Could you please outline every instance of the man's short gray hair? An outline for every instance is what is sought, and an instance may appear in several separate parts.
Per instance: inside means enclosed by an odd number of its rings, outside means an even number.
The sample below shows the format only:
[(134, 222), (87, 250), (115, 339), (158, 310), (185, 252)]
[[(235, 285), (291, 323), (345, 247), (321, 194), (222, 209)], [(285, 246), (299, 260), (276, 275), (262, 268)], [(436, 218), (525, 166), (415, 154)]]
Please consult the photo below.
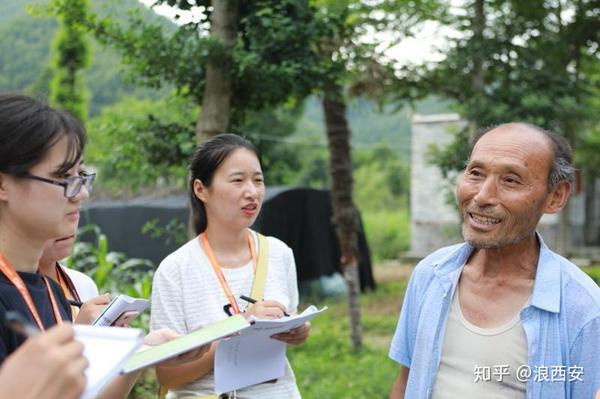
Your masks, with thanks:
[[(565, 181), (569, 183), (571, 191), (574, 186), (576, 170), (572, 163), (573, 156), (571, 146), (565, 138), (554, 132), (529, 123), (517, 122), (516, 124), (526, 127), (543, 134), (550, 140), (554, 151), (554, 158), (549, 172), (547, 184), (548, 186), (548, 191), (552, 191), (560, 182)], [(484, 135), (497, 128), (503, 125), (496, 125), (484, 129), (478, 132), (471, 140), (469, 151), (469, 160), (476, 144)]]

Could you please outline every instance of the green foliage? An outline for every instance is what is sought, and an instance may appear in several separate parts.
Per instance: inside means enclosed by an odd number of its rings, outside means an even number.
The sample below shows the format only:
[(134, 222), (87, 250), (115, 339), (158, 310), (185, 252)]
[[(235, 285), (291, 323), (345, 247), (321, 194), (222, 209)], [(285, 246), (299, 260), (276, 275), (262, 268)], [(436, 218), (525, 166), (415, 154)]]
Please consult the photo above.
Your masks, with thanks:
[(388, 259), (397, 259), (400, 254), (408, 250), (410, 226), (408, 206), (409, 188), (409, 167), (402, 161), (397, 152), (385, 145), (380, 145), (368, 150), (354, 150), (354, 197), (362, 213), (363, 223), (372, 256), (377, 261)]
[(300, 167), (301, 155), (291, 146), (286, 143), (285, 138), (293, 132), (298, 119), (301, 113), (302, 108), (294, 103), (289, 103), (274, 109), (268, 109), (247, 112), (242, 123), (233, 131), (249, 139), (258, 149), (261, 155), (263, 171), (267, 185), (272, 186), (287, 184)]
[[(20, 1), (10, 2), (0, 2), (0, 71), (0, 89), (7, 91), (21, 91), (45, 98), (50, 91), (50, 82), (52, 78), (52, 70), (50, 66), (50, 52), (51, 42), (50, 38), (54, 37), (57, 27), (56, 18), (48, 16), (44, 9), (36, 8), (29, 11), (31, 15), (27, 15), (24, 3)], [(121, 97), (125, 95), (148, 99), (154, 99), (163, 94), (168, 93), (170, 87), (161, 92), (152, 89), (135, 87), (125, 80), (119, 57), (115, 51), (101, 47), (94, 41), (90, 41), (91, 64), (86, 71), (86, 81), (89, 92), (89, 115), (94, 116), (98, 114), (101, 107), (115, 102)], [(119, 7), (124, 3), (141, 9), (146, 20), (155, 21), (159, 18), (135, 0), (124, 0)], [(93, 2), (92, 7), (99, 6), (98, 2)]]
[(157, 217), (146, 222), (142, 227), (142, 234), (145, 234), (154, 239), (157, 239), (162, 237), (166, 245), (174, 244), (179, 246), (184, 244), (188, 240), (187, 235), (187, 228), (186, 224), (175, 218), (163, 225), (161, 225), (160, 221)]
[[(196, 147), (195, 132), (195, 122), (198, 113), (196, 105), (188, 98), (174, 95), (169, 95), (158, 101), (140, 100), (129, 98), (104, 109), (100, 116), (92, 119), (89, 124), (90, 143), (87, 152), (86, 161), (99, 169), (102, 186), (108, 188), (114, 192), (134, 192), (142, 187), (175, 187), (184, 188), (187, 177), (187, 166)], [(294, 178), (303, 156), (279, 139), (292, 132), (299, 113), (299, 108), (290, 106), (269, 110), (248, 112), (243, 123), (237, 132), (251, 140), (261, 152), (266, 181), (270, 185), (288, 184)]]
[(249, 110), (259, 110), (279, 104), (294, 96), (302, 97), (309, 91), (315, 62), (312, 53), (308, 50), (309, 40), (315, 28), (311, 11), (305, 2), (294, 0), (274, 1), (242, 2), (237, 40), (232, 53), (228, 53), (223, 47), (209, 36), (210, 12), (205, 1), (190, 2), (184, 1), (155, 1), (156, 5), (166, 3), (186, 11), (192, 5), (201, 7), (204, 15), (199, 22), (195, 21), (182, 25), (173, 33), (168, 32), (161, 26), (147, 23), (141, 19), (139, 13), (131, 13), (128, 28), (124, 27), (113, 18), (96, 17), (90, 21), (90, 27), (98, 39), (114, 47), (123, 54), (125, 63), (131, 67), (132, 77), (145, 84), (160, 88), (166, 81), (199, 104), (204, 91), (205, 63), (210, 52), (224, 64), (231, 64), (232, 90), (235, 94), (231, 100), (235, 127), (240, 125)]
[[(399, 93), (411, 92), (426, 95), (437, 93), (456, 102), (456, 108), (470, 124), (468, 133), (461, 132), (454, 143), (445, 152), (436, 154), (442, 170), (461, 169), (463, 160), (456, 157), (459, 147), (475, 128), (513, 121), (524, 121), (557, 131), (565, 136), (574, 145), (578, 145), (578, 139), (585, 130), (597, 123), (599, 114), (591, 99), (596, 98), (598, 93), (597, 79), (591, 71), (597, 69), (598, 57), (597, 1), (569, 1), (559, 2), (540, 0), (526, 2), (514, 1), (501, 2), (473, 0), (464, 8), (465, 12), (447, 15), (444, 23), (459, 33), (450, 38), (442, 62), (405, 67), (401, 73)], [(477, 3), (483, 4), (483, 16), (476, 15)]]
[(355, 193), (356, 201), (362, 209), (376, 210), (381, 209), (397, 209), (401, 207), (406, 207), (409, 190), (409, 168), (406, 163), (402, 161), (397, 153), (388, 146), (384, 145), (379, 145), (369, 150), (354, 150), (354, 164)]
[(592, 267), (587, 267), (580, 269), (583, 271), (590, 277), (600, 286), (600, 266), (594, 266)]
[(47, 18), (34, 19), (27, 16), (23, 16), (4, 22), (0, 26), (0, 89), (5, 90), (23, 90), (35, 81), (37, 76), (48, 62), (49, 54), (49, 42), (47, 38), (51, 36), (56, 24), (54, 20)]
[(59, 26), (52, 44), (53, 55), (52, 62), (52, 73), (50, 102), (54, 106), (67, 110), (84, 122), (87, 116), (87, 101), (89, 95), (83, 81), (83, 70), (90, 65), (90, 56), (89, 45), (84, 27), (81, 22), (85, 20), (89, 5), (87, 0), (53, 0), (52, 6), (59, 20)]
[[(439, 147), (436, 143), (428, 148), (427, 158), (428, 162), (437, 166), (440, 170), (444, 179), (448, 180), (454, 171), (463, 169), (467, 160), (470, 143), (470, 131), (466, 128), (455, 130), (453, 140), (446, 147)], [(455, 202), (453, 196), (451, 202)]]
[(129, 98), (104, 109), (99, 117), (92, 119), (89, 124), (90, 144), (87, 151), (87, 162), (99, 168), (99, 178), (103, 186), (117, 192), (134, 191), (142, 186), (166, 186), (185, 187), (187, 176), (186, 166), (195, 148), (194, 131), (194, 123), (197, 113), (197, 108), (187, 100), (176, 96), (169, 96), (157, 101)]
[(150, 298), (154, 266), (150, 260), (129, 258), (121, 253), (109, 251), (107, 238), (96, 225), (88, 225), (78, 230), (78, 235), (91, 234), (97, 239), (95, 243), (77, 241), (71, 255), (68, 259), (65, 266), (81, 271), (93, 279), (101, 293), (108, 292), (114, 294), (125, 294), (140, 298)]
[(410, 244), (410, 221), (408, 208), (404, 207), (393, 210), (363, 210), (362, 216), (365, 233), (369, 244), (372, 257), (374, 262), (390, 259), (398, 259), (401, 253), (408, 251)]

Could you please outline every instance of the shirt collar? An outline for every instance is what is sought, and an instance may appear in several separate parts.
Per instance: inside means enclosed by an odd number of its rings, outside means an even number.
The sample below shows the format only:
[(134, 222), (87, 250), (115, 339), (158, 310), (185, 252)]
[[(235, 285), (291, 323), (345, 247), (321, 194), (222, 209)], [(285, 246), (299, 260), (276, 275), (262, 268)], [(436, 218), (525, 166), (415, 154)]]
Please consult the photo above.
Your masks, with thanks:
[[(558, 313), (560, 309), (561, 288), (560, 265), (558, 260), (554, 253), (550, 250), (544, 242), (540, 234), (536, 232), (536, 236), (540, 246), (540, 251), (538, 261), (536, 268), (536, 274), (530, 305), (553, 313)], [(464, 264), (468, 259), (474, 248), (467, 243), (463, 243), (450, 252), (433, 263), (435, 275), (446, 283), (457, 282), (455, 274), (459, 272)]]
[(543, 310), (555, 313), (560, 313), (561, 287), (561, 269), (558, 257), (547, 247), (540, 234), (536, 232), (536, 236), (540, 245), (540, 251), (531, 301), (531, 305)]

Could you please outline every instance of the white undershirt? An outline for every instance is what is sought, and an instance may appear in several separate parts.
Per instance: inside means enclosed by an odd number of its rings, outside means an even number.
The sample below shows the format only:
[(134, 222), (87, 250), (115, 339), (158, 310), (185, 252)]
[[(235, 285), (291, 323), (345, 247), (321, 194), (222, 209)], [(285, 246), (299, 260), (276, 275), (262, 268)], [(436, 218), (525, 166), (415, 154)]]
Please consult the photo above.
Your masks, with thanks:
[[(440, 363), (432, 395), (432, 399), (448, 399), (452, 398), (471, 399), (518, 399), (524, 399), (526, 395), (526, 383), (518, 380), (516, 374), (519, 367), (527, 364), (528, 356), (527, 339), (518, 313), (512, 320), (500, 327), (486, 329), (478, 327), (470, 323), (464, 318), (460, 306), (460, 301), (457, 288), (454, 296), (449, 315), (445, 334)], [(502, 375), (505, 371), (509, 371), (509, 375)]]

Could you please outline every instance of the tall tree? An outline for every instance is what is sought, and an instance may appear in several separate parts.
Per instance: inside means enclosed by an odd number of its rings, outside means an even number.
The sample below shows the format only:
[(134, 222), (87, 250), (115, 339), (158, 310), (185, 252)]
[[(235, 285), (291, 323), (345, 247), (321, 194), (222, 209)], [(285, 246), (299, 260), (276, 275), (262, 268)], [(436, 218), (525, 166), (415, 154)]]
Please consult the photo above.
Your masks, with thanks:
[(346, 103), (348, 95), (367, 95), (381, 103), (389, 90), (394, 79), (393, 71), (378, 42), (368, 40), (368, 36), (379, 33), (393, 33), (388, 40), (392, 42), (409, 34), (414, 25), (430, 16), (435, 1), (419, 1), (385, 0), (366, 2), (351, 0), (315, 0), (319, 18), (327, 26), (316, 47), (321, 60), (322, 74), (319, 81), (330, 157), (329, 165), (333, 218), (341, 251), (341, 263), (347, 285), (351, 330), (351, 338), (354, 348), (362, 346), (362, 329), (359, 298), (360, 293), (358, 263), (361, 255), (358, 249), (358, 234), (360, 230), (358, 211), (353, 200), (352, 156), (350, 142), (351, 132), (346, 113)]
[(137, 16), (132, 16), (128, 27), (124, 27), (111, 18), (96, 17), (91, 20), (90, 27), (98, 39), (123, 52), (125, 62), (131, 66), (132, 76), (140, 82), (153, 86), (159, 86), (166, 82), (173, 84), (179, 92), (192, 98), (198, 105), (202, 104), (196, 131), (198, 139), (228, 130), (235, 131), (242, 125), (247, 112), (260, 110), (280, 104), (292, 97), (302, 98), (311, 90), (316, 60), (308, 48), (317, 26), (307, 0), (277, 0), (255, 1), (223, 0), (155, 0), (154, 5), (166, 4), (182, 12), (194, 9), (200, 17), (179, 26), (174, 33), (167, 32), (160, 26), (147, 24)]
[(87, 108), (88, 92), (84, 85), (83, 70), (90, 64), (90, 56), (89, 45), (84, 24), (88, 10), (88, 0), (54, 0), (51, 4), (58, 18), (59, 24), (53, 41), (52, 48), (53, 53), (51, 66), (52, 72), (52, 78), (50, 88), (50, 101), (52, 105), (66, 109), (83, 121), (87, 118)]
[[(526, 2), (516, 1), (471, 0), (467, 7), (462, 8), (466, 13), (456, 14), (446, 23), (461, 34), (449, 38), (444, 60), (439, 63), (405, 68), (403, 86), (408, 80), (413, 85), (422, 89), (423, 94), (440, 94), (455, 101), (459, 111), (471, 126), (487, 126), (514, 120), (531, 122), (562, 133), (576, 148), (581, 133), (599, 118), (589, 107), (594, 85), (585, 69), (590, 62), (597, 62), (600, 24), (600, 3), (596, 0), (534, 0)], [(450, 170), (461, 170), (466, 154), (469, 132), (460, 132), (451, 146), (432, 157), (445, 174)], [(559, 251), (563, 253), (567, 252), (568, 208), (561, 213)]]
[[(206, 63), (206, 80), (200, 118), (198, 122), (197, 131), (198, 136), (208, 137), (225, 132), (229, 125), (231, 94), (231, 56), (223, 58), (209, 52)], [(230, 53), (234, 45), (238, 32), (238, 27), (240, 8), (239, 0), (218, 0), (213, 2), (213, 8), (210, 33), (212, 39), (219, 42), (225, 52)]]

